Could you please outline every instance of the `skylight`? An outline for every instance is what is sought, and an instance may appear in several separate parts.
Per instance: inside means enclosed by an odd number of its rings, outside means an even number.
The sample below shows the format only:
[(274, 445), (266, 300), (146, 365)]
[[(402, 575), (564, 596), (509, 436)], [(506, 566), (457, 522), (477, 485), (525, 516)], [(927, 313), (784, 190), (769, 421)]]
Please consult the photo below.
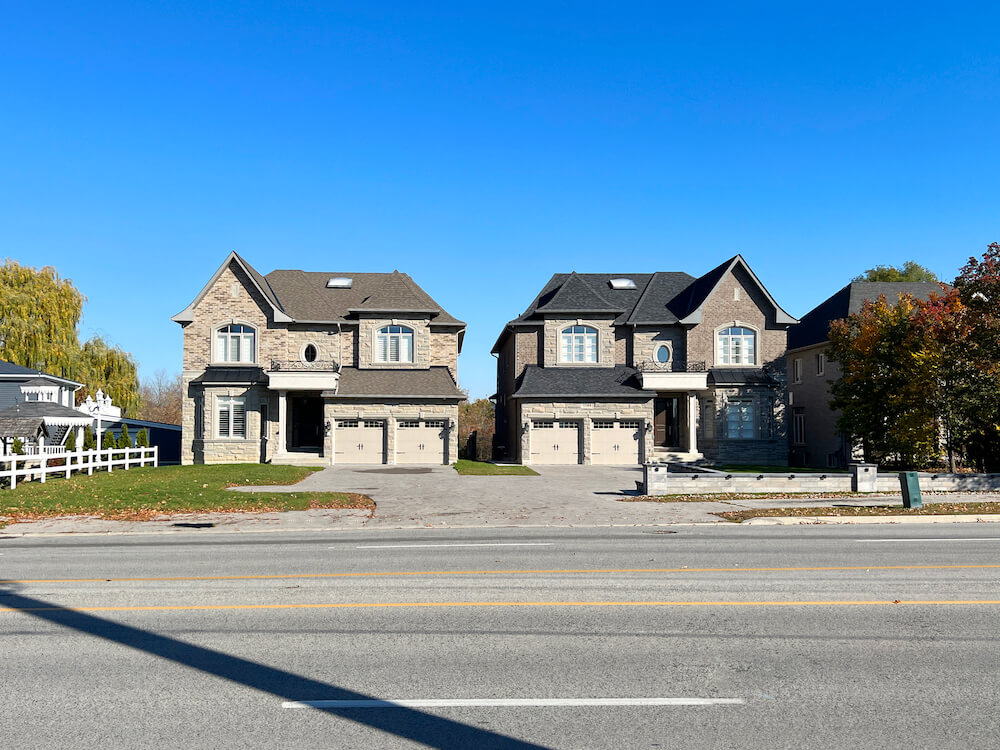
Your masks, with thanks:
[(348, 289), (352, 287), (353, 280), (351, 278), (343, 277), (334, 277), (329, 279), (326, 285), (329, 288), (339, 288)]
[(635, 282), (631, 279), (627, 278), (613, 278), (609, 280), (609, 284), (612, 289), (619, 290), (637, 289)]

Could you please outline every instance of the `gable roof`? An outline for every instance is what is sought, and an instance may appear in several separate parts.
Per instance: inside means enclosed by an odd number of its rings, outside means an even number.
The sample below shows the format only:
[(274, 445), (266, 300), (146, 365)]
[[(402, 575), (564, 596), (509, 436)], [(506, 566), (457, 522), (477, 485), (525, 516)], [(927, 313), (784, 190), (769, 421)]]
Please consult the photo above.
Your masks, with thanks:
[(251, 265), (235, 252), (231, 252), (191, 303), (183, 310), (170, 319), (176, 322), (183, 323), (192, 322), (194, 309), (229, 266), (234, 263), (249, 277), (251, 282), (263, 296), (271, 308), (275, 321), (280, 322), (293, 322), (292, 318), (286, 314), (276, 295), (264, 277), (259, 274)]
[(679, 322), (679, 318), (670, 307), (670, 303), (691, 286), (693, 281), (697, 283), (689, 274), (678, 272), (655, 272), (650, 280), (626, 322), (630, 324), (671, 324)]
[[(182, 324), (193, 320), (193, 310), (227, 267), (234, 262), (242, 269), (271, 306), (275, 321), (290, 323), (338, 323), (355, 321), (357, 313), (393, 312), (427, 314), (431, 325), (464, 327), (465, 323), (451, 316), (406, 274), (398, 271), (387, 273), (312, 272), (290, 269), (278, 270), (262, 275), (236, 253), (232, 252), (190, 305), (171, 319)], [(352, 280), (351, 288), (327, 288), (327, 282), (333, 277), (346, 277)]]
[(737, 255), (721, 264), (697, 279), (686, 291), (669, 305), (682, 323), (696, 324), (701, 322), (703, 307), (726, 275), (739, 267), (747, 273), (775, 310), (775, 322), (780, 325), (793, 325), (799, 322), (781, 308), (760, 281), (741, 255)]
[(539, 398), (544, 397), (575, 398), (584, 397), (651, 398), (650, 392), (642, 389), (639, 383), (636, 369), (621, 365), (613, 367), (551, 367), (547, 368), (536, 365), (526, 365), (520, 383), (513, 395), (516, 398)]
[(845, 318), (860, 311), (866, 300), (876, 300), (880, 295), (885, 297), (889, 304), (896, 304), (901, 294), (910, 294), (919, 299), (928, 299), (932, 293), (939, 293), (943, 290), (937, 282), (879, 282), (853, 281), (829, 297), (803, 316), (800, 323), (789, 330), (788, 350), (817, 345), (828, 341), (829, 326), (833, 321)]

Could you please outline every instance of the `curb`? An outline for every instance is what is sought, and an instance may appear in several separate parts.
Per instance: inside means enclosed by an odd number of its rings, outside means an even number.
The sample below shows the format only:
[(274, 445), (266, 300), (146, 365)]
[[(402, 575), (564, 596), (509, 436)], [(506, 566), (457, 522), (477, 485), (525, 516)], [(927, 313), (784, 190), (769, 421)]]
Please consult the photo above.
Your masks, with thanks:
[(739, 525), (780, 525), (831, 524), (835, 525), (864, 524), (963, 523), (1000, 523), (1000, 514), (990, 514), (968, 515), (957, 514), (944, 515), (900, 516), (796, 516), (762, 517), (747, 519)]

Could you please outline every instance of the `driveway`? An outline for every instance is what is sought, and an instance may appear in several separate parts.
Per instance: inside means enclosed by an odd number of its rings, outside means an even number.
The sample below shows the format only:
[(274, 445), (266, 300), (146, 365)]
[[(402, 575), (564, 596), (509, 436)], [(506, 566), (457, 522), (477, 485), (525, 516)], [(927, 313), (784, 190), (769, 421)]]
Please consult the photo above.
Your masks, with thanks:
[(707, 513), (708, 509), (732, 509), (715, 503), (697, 504), (622, 503), (617, 499), (635, 491), (636, 481), (643, 477), (640, 467), (575, 466), (533, 467), (541, 476), (461, 476), (453, 468), (445, 466), (388, 466), (354, 465), (330, 467), (311, 475), (293, 487), (273, 487), (268, 490), (283, 491), (306, 490), (356, 492), (370, 496), (377, 504), (375, 515), (364, 523), (364, 527), (519, 526), (599, 526), (661, 524), (689, 521), (719, 521)]

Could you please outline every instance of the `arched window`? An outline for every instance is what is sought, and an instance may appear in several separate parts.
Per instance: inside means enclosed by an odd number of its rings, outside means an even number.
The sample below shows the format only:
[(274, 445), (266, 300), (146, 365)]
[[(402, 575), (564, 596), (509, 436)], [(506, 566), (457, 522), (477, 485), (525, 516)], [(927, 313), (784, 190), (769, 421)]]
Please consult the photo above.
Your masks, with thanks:
[(596, 363), (598, 359), (597, 343), (598, 333), (596, 329), (588, 326), (577, 325), (561, 330), (561, 362), (591, 362)]
[(413, 330), (407, 327), (399, 325), (389, 325), (378, 330), (376, 335), (375, 360), (379, 362), (413, 362)]
[(757, 361), (756, 354), (756, 331), (746, 327), (733, 326), (719, 330), (717, 337), (717, 363), (723, 365), (755, 365)]
[(255, 336), (256, 332), (254, 328), (248, 325), (238, 324), (231, 324), (218, 328), (216, 336), (216, 361), (235, 363), (252, 363), (256, 361)]

